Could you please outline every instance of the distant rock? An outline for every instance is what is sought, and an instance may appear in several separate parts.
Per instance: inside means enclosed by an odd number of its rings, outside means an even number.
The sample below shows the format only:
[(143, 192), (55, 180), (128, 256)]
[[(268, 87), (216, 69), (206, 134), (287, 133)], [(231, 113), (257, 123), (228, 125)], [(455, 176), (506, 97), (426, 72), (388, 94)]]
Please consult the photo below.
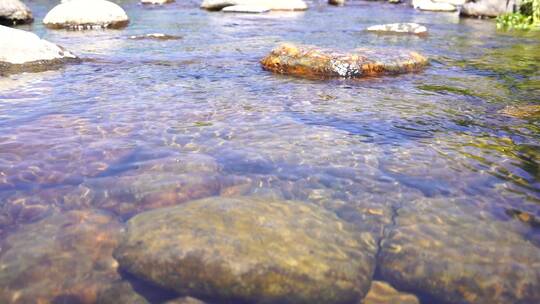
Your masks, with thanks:
[(345, 0), (328, 0), (328, 3), (331, 5), (339, 6), (343, 6), (345, 4)]
[(102, 28), (121, 28), (127, 26), (129, 19), (124, 10), (116, 4), (105, 0), (72, 0), (60, 4), (54, 7), (44, 18), (43, 22), (48, 28), (59, 29), (64, 28), (78, 30)]
[(443, 2), (433, 2), (430, 0), (413, 0), (412, 2), (412, 6), (416, 9), (426, 11), (448, 12), (453, 12), (457, 10), (456, 6), (453, 5), (449, 3)]
[(352, 226), (323, 208), (308, 203), (248, 197), (230, 198), (215, 197), (194, 201), (174, 207), (158, 209), (142, 213), (129, 220), (125, 237), (114, 254), (123, 269), (147, 281), (175, 290), (181, 294), (204, 298), (219, 298), (225, 302), (242, 303), (355, 303), (366, 295), (374, 269), (374, 260), (377, 247), (375, 242), (363, 240)]
[(263, 6), (251, 5), (236, 5), (232, 6), (229, 6), (222, 9), (223, 12), (244, 13), (264, 13), (269, 11), (271, 10), (267, 7)]
[(20, 24), (31, 23), (33, 20), (32, 12), (30, 10), (25, 4), (18, 0), (0, 0), (0, 25), (7, 25), (7, 26)]
[(461, 9), (460, 14), (464, 16), (479, 17), (496, 17), (502, 14), (512, 12), (515, 1), (511, 0), (510, 1), (504, 0), (480, 0), (478, 1), (465, 3)]
[(428, 63), (427, 58), (415, 52), (407, 51), (364, 49), (360, 49), (356, 50), (351, 53), (344, 53), (308, 46), (288, 44), (283, 44), (272, 50), (273, 51), (260, 61), (264, 69), (277, 73), (294, 75), (303, 77), (324, 78), (333, 77), (356, 78), (370, 76), (375, 76), (397, 74), (418, 71), (425, 67)]
[(153, 5), (163, 5), (169, 3), (175, 2), (175, 0), (142, 0), (140, 1), (142, 4)]
[(368, 27), (366, 30), (371, 32), (386, 33), (411, 34), (422, 35), (427, 34), (427, 27), (423, 26), (416, 23), (394, 23), (392, 24), (376, 25)]
[(271, 10), (276, 11), (297, 11), (306, 10), (308, 7), (306, 3), (302, 0), (204, 0), (201, 5), (201, 8), (213, 11), (217, 11), (221, 10), (226, 7), (239, 5), (254, 6), (265, 7)]
[(136, 40), (178, 40), (183, 38), (181, 36), (171, 35), (160, 33), (149, 33), (151, 34), (137, 35), (133, 35), (129, 37), (129, 39)]
[(41, 39), (33, 33), (0, 25), (0, 74), (7, 73), (12, 73), (30, 71), (37, 71), (46, 70), (68, 62), (77, 62), (78, 58), (72, 53), (53, 43)]
[(394, 288), (386, 282), (380, 281), (373, 281), (370, 289), (367, 295), (360, 304), (420, 304), (419, 299), (415, 295), (399, 291)]
[(526, 105), (508, 106), (498, 112), (501, 114), (518, 118), (528, 119), (531, 118), (540, 118), (540, 104), (533, 104), (529, 105)]
[(433, 2), (438, 3), (447, 3), (451, 4), (455, 6), (461, 6), (465, 4), (468, 0), (432, 0)]

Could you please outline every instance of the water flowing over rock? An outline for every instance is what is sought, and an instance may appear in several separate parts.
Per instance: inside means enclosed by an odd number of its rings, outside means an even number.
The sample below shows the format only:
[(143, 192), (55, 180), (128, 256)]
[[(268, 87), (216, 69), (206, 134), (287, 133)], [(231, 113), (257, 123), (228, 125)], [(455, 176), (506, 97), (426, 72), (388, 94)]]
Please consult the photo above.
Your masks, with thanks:
[(416, 296), (411, 294), (398, 291), (389, 284), (385, 282), (381, 281), (373, 281), (370, 289), (367, 295), (363, 300), (361, 304), (420, 304), (420, 302)]
[(430, 0), (413, 0), (412, 2), (412, 6), (416, 9), (426, 11), (448, 12), (453, 12), (457, 10), (456, 6), (453, 5), (449, 3), (443, 2), (433, 2)]
[(308, 7), (306, 3), (302, 0), (204, 0), (201, 5), (201, 8), (213, 11), (217, 11), (229, 6), (235, 6), (240, 5), (253, 6), (264, 7), (276, 11), (297, 11), (306, 10)]
[(18, 0), (0, 0), (0, 25), (13, 25), (29, 23), (33, 22), (33, 16), (30, 10), (25, 4)]
[(324, 78), (334, 77), (355, 78), (370, 76), (391, 75), (419, 71), (427, 65), (428, 61), (425, 57), (415, 52), (399, 50), (400, 51), (392, 50), (359, 49), (349, 53), (344, 53), (308, 46), (286, 44), (282, 44), (276, 48), (267, 56), (260, 61), (264, 69), (277, 73), (294, 75), (303, 77)]
[(165, 4), (174, 2), (176, 0), (141, 0), (142, 5), (143, 4), (154, 5), (163, 5)]
[(112, 256), (112, 252), (117, 243), (121, 226), (109, 216), (88, 211), (74, 211), (63, 214), (57, 214), (36, 223), (23, 226), (7, 237), (2, 244), (2, 254), (0, 258), (0, 303), (95, 303), (99, 291), (118, 279), (117, 268), (117, 263)]
[(420, 35), (427, 34), (427, 29), (426, 27), (416, 23), (391, 23), (393, 24), (376, 25), (368, 27), (366, 30), (371, 32), (386, 33), (411, 34)]
[(39, 38), (36, 34), (29, 32), (0, 25), (0, 61), (0, 74), (30, 71), (37, 71), (49, 69), (60, 65), (67, 62), (77, 62), (78, 58), (70, 52), (55, 44)]
[(460, 14), (465, 16), (480, 17), (496, 17), (502, 14), (512, 12), (515, 1), (513, 0), (508, 1), (504, 0), (480, 0), (478, 1), (465, 3), (461, 9)]
[(129, 37), (129, 39), (134, 40), (178, 40), (183, 38), (180, 36), (164, 34), (165, 33), (149, 33), (151, 34), (138, 35), (134, 35)]
[(143, 279), (177, 291), (181, 294), (204, 298), (218, 298), (224, 300), (264, 303), (355, 303), (366, 295), (374, 268), (375, 243), (367, 242), (356, 237), (353, 227), (340, 219), (334, 214), (314, 205), (299, 202), (285, 201), (249, 197), (237, 198), (216, 197), (190, 202), (179, 206), (159, 209), (142, 213), (129, 220), (125, 237), (114, 254), (123, 269)]
[(267, 7), (263, 6), (251, 5), (236, 5), (232, 6), (229, 6), (222, 9), (223, 12), (244, 13), (264, 13), (269, 11), (271, 10)]
[(418, 200), (398, 210), (394, 229), (389, 230), (382, 244), (377, 267), (383, 279), (400, 288), (421, 292), (435, 298), (437, 303), (476, 303), (480, 304), (503, 303), (540, 303), (540, 249), (526, 239), (523, 232), (524, 224), (518, 221), (502, 221), (494, 219), (491, 215), (479, 212), (476, 208), (456, 201), (438, 200)]
[(72, 0), (74, 1), (63, 2), (52, 9), (44, 18), (43, 22), (48, 28), (59, 29), (63, 28), (70, 29), (79, 30), (99, 28), (121, 28), (127, 26), (129, 19), (124, 10), (116, 4), (105, 0)]
[(536, 118), (540, 118), (540, 104), (532, 104), (530, 105), (508, 106), (499, 111), (499, 113), (508, 116), (525, 119)]

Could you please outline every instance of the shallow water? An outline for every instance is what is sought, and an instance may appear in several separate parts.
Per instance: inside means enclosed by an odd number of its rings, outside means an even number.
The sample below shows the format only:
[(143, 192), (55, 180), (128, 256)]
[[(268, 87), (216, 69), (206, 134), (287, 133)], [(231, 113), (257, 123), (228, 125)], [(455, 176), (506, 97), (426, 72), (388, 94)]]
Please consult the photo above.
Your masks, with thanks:
[[(540, 230), (533, 224), (540, 216), (540, 121), (506, 117), (497, 112), (507, 105), (540, 103), (540, 33), (498, 33), (492, 21), (459, 18), (457, 14), (416, 12), (408, 7), (356, 1), (342, 9), (315, 2), (307, 12), (248, 15), (213, 13), (200, 10), (196, 1), (182, 1), (159, 8), (142, 6), (133, 1), (121, 1), (132, 22), (125, 30), (77, 32), (45, 29), (40, 22), (55, 1), (27, 1), (38, 21), (33, 26), (23, 26), (83, 57), (83, 63), (41, 73), (13, 75), (0, 79), (0, 232), (3, 237), (50, 214), (75, 209), (100, 209), (126, 220), (138, 212), (211, 196), (255, 195), (312, 202), (338, 212), (344, 208), (361, 204), (395, 212), (385, 223), (396, 222), (402, 208), (407, 219), (416, 202), (436, 201), (440, 218), (455, 216), (454, 206), (462, 207), (479, 224), (468, 218), (458, 232), (465, 235), (484, 225), (502, 222), (505, 232), (489, 234), (493, 241), (515, 247), (512, 237), (531, 245), (540, 256)], [(432, 62), (425, 71), (415, 74), (357, 80), (308, 80), (272, 74), (261, 69), (258, 61), (278, 43), (286, 41), (347, 50), (363, 47), (408, 48), (427, 55)], [(402, 21), (424, 23), (430, 30), (428, 37), (377, 35), (361, 31), (368, 25)], [(481, 254), (483, 246), (474, 239), (460, 242), (442, 239), (459, 252)], [(132, 40), (130, 36), (159, 32), (182, 37), (177, 40)], [(420, 294), (434, 295), (414, 286), (403, 286)], [(514, 214), (526, 213), (530, 222)], [(343, 216), (355, 224), (355, 216)]]

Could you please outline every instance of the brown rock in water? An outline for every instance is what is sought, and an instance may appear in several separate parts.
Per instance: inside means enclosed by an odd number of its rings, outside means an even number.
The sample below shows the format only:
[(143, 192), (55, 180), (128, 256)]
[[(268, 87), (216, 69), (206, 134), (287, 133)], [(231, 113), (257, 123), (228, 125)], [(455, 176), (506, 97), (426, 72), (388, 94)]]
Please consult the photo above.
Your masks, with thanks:
[(129, 220), (125, 237), (114, 254), (123, 269), (143, 279), (163, 287), (171, 288), (182, 294), (205, 298), (218, 298), (224, 301), (258, 303), (355, 303), (366, 295), (374, 269), (374, 257), (377, 245), (360, 239), (352, 226), (341, 220), (334, 214), (320, 207), (306, 203), (249, 197), (233, 198), (214, 197), (173, 207), (158, 209), (142, 213)]
[(376, 50), (360, 49), (348, 54), (318, 48), (310, 46), (300, 46), (289, 44), (282, 44), (276, 48), (267, 56), (260, 61), (264, 69), (277, 73), (294, 75), (303, 77), (324, 78), (334, 77), (357, 78), (370, 76), (391, 75), (419, 71), (429, 63), (427, 58), (415, 52), (407, 51), (383, 50)]
[(389, 284), (385, 282), (381, 281), (373, 281), (370, 289), (367, 295), (360, 304), (420, 304), (419, 299), (415, 295), (398, 291)]
[(100, 290), (119, 278), (117, 271), (117, 263), (112, 256), (112, 251), (116, 247), (119, 234), (121, 228), (120, 224), (107, 215), (86, 211), (74, 211), (63, 214), (56, 214), (36, 223), (23, 226), (8, 236), (2, 243), (0, 261), (0, 303), (75, 303), (86, 304), (95, 303)]
[(540, 104), (532, 104), (532, 105), (510, 106), (508, 106), (498, 112), (501, 114), (514, 117), (519, 118), (525, 119), (540, 118)]

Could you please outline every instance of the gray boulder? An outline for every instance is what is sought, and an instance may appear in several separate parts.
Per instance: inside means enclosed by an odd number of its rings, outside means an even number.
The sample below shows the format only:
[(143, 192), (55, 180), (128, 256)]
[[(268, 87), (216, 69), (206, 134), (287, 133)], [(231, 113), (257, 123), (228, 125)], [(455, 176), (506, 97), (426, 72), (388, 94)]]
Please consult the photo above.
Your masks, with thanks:
[(465, 3), (461, 9), (460, 14), (464, 16), (479, 17), (496, 17), (502, 14), (512, 12), (514, 4), (516, 4), (515, 0), (509, 0), (511, 1), (503, 0), (480, 0), (478, 1)]
[(13, 25), (29, 23), (33, 22), (33, 16), (30, 10), (25, 4), (18, 0), (0, 0), (0, 25)]

